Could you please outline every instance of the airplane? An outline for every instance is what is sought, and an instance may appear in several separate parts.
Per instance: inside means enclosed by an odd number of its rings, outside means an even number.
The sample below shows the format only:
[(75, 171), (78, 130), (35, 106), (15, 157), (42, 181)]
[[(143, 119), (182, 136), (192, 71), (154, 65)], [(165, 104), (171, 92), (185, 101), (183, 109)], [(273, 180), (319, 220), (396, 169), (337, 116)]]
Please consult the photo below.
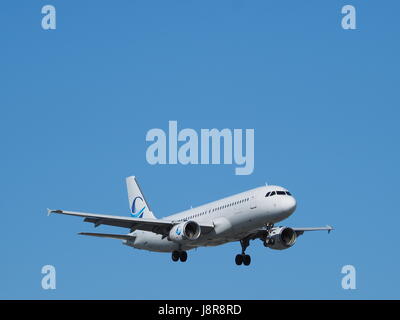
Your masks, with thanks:
[(124, 244), (133, 248), (157, 252), (170, 252), (173, 261), (185, 262), (188, 256), (187, 251), (200, 247), (216, 246), (231, 242), (240, 242), (241, 248), (241, 253), (236, 255), (235, 260), (236, 265), (250, 265), (251, 257), (246, 252), (251, 240), (260, 239), (265, 247), (275, 250), (284, 250), (290, 248), (296, 243), (297, 237), (308, 231), (325, 230), (329, 232), (334, 229), (330, 226), (309, 228), (294, 228), (283, 226), (275, 226), (275, 224), (287, 218), (293, 214), (296, 208), (296, 199), (288, 190), (280, 186), (266, 185), (240, 193), (184, 211), (159, 219), (154, 216), (142, 192), (135, 176), (129, 176), (126, 180), (130, 210), (130, 217), (48, 209), (48, 216), (52, 213), (82, 217), (85, 222), (93, 223), (95, 228), (101, 225), (114, 226), (129, 229), (129, 234), (113, 234), (81, 232), (79, 235), (118, 239)]

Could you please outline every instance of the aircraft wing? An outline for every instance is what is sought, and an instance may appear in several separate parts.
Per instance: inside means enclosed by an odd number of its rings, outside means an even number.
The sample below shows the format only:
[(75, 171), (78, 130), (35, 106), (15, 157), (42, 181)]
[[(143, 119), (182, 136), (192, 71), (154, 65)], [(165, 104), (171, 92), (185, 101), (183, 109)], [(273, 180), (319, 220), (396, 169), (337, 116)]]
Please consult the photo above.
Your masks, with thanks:
[[(328, 231), (329, 234), (333, 229), (334, 228), (328, 225), (324, 227), (317, 227), (297, 228), (292, 228), (296, 233), (297, 236), (299, 236), (308, 231)], [(268, 230), (267, 232), (266, 228), (262, 228), (257, 230), (256, 231), (249, 234), (248, 237), (251, 239), (255, 239), (259, 238), (261, 239), (268, 235)]]
[(97, 233), (94, 233), (80, 232), (79, 235), (92, 236), (94, 237), (109, 238), (123, 240), (131, 240), (131, 241), (135, 240), (136, 237), (131, 235), (111, 234)]
[[(140, 218), (126, 217), (110, 215), (90, 213), (77, 212), (60, 210), (52, 210), (48, 209), (48, 214), (54, 213), (81, 217), (84, 218), (84, 222), (88, 222), (93, 223), (96, 228), (100, 225), (107, 225), (125, 228), (129, 228), (131, 231), (138, 230), (148, 231), (167, 236), (170, 230), (177, 222), (161, 219), (152, 219)], [(200, 225), (202, 234), (206, 234), (212, 231), (214, 227), (209, 225)]]
[(325, 227), (317, 227), (299, 228), (291, 228), (296, 232), (297, 236), (302, 235), (304, 232), (309, 231), (328, 231), (329, 234), (333, 229), (334, 228), (328, 225)]

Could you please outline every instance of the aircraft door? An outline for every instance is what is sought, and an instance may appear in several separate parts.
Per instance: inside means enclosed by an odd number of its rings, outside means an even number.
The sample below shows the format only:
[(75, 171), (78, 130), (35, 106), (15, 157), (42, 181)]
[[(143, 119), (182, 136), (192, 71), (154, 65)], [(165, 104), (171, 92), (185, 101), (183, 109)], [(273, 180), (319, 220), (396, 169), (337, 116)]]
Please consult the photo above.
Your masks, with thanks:
[(254, 195), (253, 194), (250, 198), (250, 209), (255, 209), (257, 206), (256, 196)]

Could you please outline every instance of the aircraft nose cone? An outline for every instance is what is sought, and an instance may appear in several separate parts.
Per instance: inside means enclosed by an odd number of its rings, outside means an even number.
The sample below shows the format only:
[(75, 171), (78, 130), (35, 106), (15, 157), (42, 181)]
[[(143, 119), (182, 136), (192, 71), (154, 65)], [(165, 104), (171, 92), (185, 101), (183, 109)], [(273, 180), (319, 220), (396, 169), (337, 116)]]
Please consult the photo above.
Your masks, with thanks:
[(294, 197), (290, 196), (291, 197), (287, 197), (285, 201), (285, 208), (288, 213), (288, 214), (292, 214), (295, 210), (297, 205), (297, 203)]

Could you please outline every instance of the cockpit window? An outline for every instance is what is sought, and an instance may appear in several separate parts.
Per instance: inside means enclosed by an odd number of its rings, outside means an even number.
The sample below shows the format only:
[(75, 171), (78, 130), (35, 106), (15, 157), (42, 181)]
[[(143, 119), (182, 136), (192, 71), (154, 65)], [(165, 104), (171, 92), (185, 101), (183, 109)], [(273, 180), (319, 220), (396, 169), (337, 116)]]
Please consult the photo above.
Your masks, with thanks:
[(267, 193), (265, 197), (269, 197), (275, 195), (287, 195), (292, 196), (290, 192), (286, 191), (271, 191)]

